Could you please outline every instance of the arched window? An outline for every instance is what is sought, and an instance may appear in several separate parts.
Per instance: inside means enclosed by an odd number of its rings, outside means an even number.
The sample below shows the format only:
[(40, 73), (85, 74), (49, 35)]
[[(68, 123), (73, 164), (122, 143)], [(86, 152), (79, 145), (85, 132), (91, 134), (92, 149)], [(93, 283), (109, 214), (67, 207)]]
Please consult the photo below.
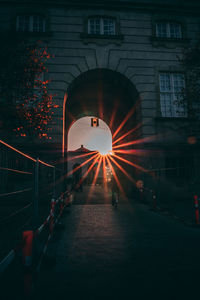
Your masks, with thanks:
[(116, 33), (116, 22), (114, 18), (104, 17), (90, 17), (88, 20), (88, 34), (97, 35), (115, 35)]
[(45, 32), (46, 30), (46, 21), (44, 17), (40, 15), (19, 15), (18, 17), (17, 15), (16, 26), (16, 30), (22, 32)]

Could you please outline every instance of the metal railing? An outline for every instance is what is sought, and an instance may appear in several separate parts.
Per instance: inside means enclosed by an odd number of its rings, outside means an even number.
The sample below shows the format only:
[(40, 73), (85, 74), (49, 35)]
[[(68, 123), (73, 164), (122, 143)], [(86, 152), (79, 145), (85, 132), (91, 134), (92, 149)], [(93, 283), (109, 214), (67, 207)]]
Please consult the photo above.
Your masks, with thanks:
[[(63, 171), (50, 164), (26, 154), (5, 142), (0, 139), (0, 239), (1, 243), (0, 256), (0, 274), (1, 276), (19, 254), (23, 258), (21, 262), (22, 267), (26, 270), (24, 276), (36, 269), (39, 271), (42, 259), (45, 253), (53, 232), (53, 230), (61, 215), (65, 206), (70, 205), (72, 192), (62, 191), (63, 185)], [(30, 293), (30, 287), (25, 286), (25, 294)]]

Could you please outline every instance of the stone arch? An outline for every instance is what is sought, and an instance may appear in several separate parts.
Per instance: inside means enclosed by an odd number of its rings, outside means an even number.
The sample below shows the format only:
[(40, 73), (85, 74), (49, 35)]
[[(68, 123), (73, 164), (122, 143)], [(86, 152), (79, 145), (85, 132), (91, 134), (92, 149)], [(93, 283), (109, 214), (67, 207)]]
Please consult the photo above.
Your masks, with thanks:
[[(72, 81), (69, 85), (65, 96), (63, 108), (63, 154), (67, 149), (67, 134), (70, 127), (73, 122), (82, 117), (95, 115), (103, 120), (108, 124), (112, 125), (110, 129), (113, 134), (115, 131), (131, 109), (135, 106), (134, 118), (130, 118), (126, 124), (126, 128), (133, 126), (141, 119), (140, 105), (141, 103), (139, 94), (134, 84), (124, 75), (118, 72), (103, 68), (101, 69), (92, 69), (81, 74)], [(142, 133), (136, 132), (140, 135)]]
[[(133, 84), (127, 77), (120, 73), (109, 69), (94, 69), (83, 73), (73, 80), (68, 88), (63, 109), (64, 113), (63, 128), (65, 134), (63, 138), (64, 145), (63, 150), (63, 154), (67, 157), (67, 137), (69, 129), (73, 123), (81, 117), (90, 116), (96, 116), (105, 122), (110, 128), (113, 138), (117, 138), (125, 134), (130, 131), (132, 132), (122, 139), (124, 143), (140, 138), (142, 135), (142, 125), (141, 102), (140, 96), (136, 88)], [(128, 173), (132, 175), (137, 178), (138, 170), (133, 168), (133, 167), (122, 162), (122, 164)], [(124, 175), (123, 179), (125, 182), (123, 186), (130, 187), (129, 182), (127, 185), (127, 179)], [(125, 157), (132, 161), (133, 157), (124, 155)], [(133, 162), (136, 163), (138, 158), (134, 157)], [(137, 128), (133, 131), (131, 131), (133, 128)]]

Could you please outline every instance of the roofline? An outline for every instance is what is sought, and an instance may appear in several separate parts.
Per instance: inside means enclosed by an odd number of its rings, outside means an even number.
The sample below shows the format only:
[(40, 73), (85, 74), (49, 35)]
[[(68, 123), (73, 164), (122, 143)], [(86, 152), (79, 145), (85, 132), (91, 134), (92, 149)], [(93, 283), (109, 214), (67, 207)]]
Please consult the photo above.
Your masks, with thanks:
[(128, 1), (122, 1), (124, 2), (118, 0), (109, 2), (105, 0), (84, 0), (86, 1), (80, 0), (0, 0), (0, 4), (8, 6), (9, 4), (16, 5), (38, 5), (45, 6), (46, 8), (47, 2), (49, 7), (57, 7), (74, 8), (89, 9), (87, 8), (93, 9), (97, 8), (101, 9), (116, 10), (130, 10), (155, 11), (172, 11), (179, 14), (182, 13), (200, 15), (200, 4), (193, 0), (185, 2), (179, 3), (169, 3), (161, 1), (160, 3), (156, 3), (148, 2), (141, 2), (141, 0), (137, 0), (136, 2)]

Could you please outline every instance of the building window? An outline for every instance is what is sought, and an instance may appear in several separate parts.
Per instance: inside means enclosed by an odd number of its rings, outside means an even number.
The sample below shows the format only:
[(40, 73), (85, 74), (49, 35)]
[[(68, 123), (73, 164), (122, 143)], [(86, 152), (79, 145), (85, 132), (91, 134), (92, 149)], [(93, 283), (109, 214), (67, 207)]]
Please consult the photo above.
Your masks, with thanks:
[(192, 113), (193, 117), (194, 117), (200, 120), (200, 101), (196, 101), (192, 103)]
[(17, 31), (24, 32), (45, 32), (46, 30), (46, 24), (45, 19), (43, 16), (35, 15), (19, 15), (21, 16), (17, 16), (17, 20), (16, 27)]
[(156, 25), (156, 37), (165, 38), (182, 38), (182, 29), (180, 24), (179, 23), (171, 22), (157, 22)]
[(94, 18), (89, 18), (88, 21), (88, 34), (105, 35), (115, 35), (116, 33), (116, 27), (115, 20), (111, 18), (104, 18), (96, 17)]
[(184, 75), (181, 73), (160, 73), (160, 99), (161, 113), (162, 117), (187, 117), (187, 108), (184, 102), (183, 95), (184, 97), (185, 80)]

